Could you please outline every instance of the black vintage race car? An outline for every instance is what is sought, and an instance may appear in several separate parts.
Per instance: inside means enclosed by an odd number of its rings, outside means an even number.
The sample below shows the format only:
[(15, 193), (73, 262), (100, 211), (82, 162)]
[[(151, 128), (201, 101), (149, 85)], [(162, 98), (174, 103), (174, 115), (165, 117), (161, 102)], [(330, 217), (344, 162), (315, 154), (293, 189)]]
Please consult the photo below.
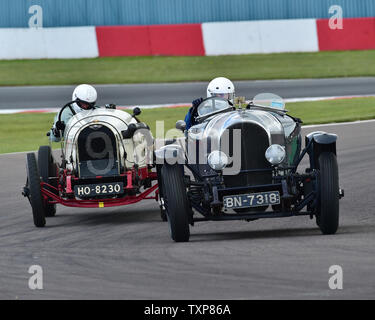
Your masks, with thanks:
[[(189, 226), (198, 221), (246, 220), (250, 221), (262, 218), (270, 218), (306, 215), (316, 218), (316, 222), (323, 234), (333, 234), (337, 231), (339, 223), (339, 199), (345, 194), (339, 187), (338, 167), (336, 155), (336, 145), (337, 135), (319, 131), (311, 133), (305, 137), (305, 146), (302, 150), (301, 120), (288, 115), (282, 99), (274, 94), (260, 94), (247, 104), (232, 105), (229, 101), (215, 97), (204, 100), (198, 107), (196, 122), (189, 130), (185, 130), (185, 122), (180, 120), (175, 125), (186, 134), (184, 138), (156, 150), (156, 160), (160, 167), (163, 162), (159, 187), (170, 229), (172, 239), (177, 242), (184, 242), (189, 240), (190, 233)], [(300, 163), (307, 153), (310, 164), (301, 172)]]

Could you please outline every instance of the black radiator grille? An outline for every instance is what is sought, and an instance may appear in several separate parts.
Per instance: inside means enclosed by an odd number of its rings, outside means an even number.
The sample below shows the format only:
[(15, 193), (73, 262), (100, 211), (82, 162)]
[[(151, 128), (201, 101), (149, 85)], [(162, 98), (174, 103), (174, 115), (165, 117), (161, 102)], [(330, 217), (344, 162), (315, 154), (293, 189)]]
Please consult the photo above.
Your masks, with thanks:
[(98, 126), (93, 125), (82, 130), (78, 138), (79, 171), (81, 178), (86, 178), (98, 176), (111, 176), (119, 174), (119, 165), (117, 157), (117, 150), (116, 139), (112, 131), (105, 126), (100, 125)]
[[(240, 143), (233, 140), (233, 129), (241, 129), (241, 170), (270, 169), (271, 166), (265, 157), (265, 152), (269, 145), (269, 140), (267, 132), (261, 127), (252, 123), (239, 123), (228, 128), (229, 132), (229, 155), (233, 158), (233, 143)], [(225, 185), (228, 187), (257, 185), (262, 184), (268, 184), (272, 182), (272, 172), (268, 171), (263, 172), (241, 172), (236, 175), (225, 175), (224, 178)]]

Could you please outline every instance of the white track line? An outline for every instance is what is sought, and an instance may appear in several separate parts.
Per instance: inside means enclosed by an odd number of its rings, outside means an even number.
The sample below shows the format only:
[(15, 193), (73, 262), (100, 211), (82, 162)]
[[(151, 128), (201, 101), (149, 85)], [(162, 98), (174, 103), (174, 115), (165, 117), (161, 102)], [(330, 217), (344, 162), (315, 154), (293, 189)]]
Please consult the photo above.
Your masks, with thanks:
[[(348, 96), (336, 96), (314, 97), (308, 97), (292, 98), (284, 99), (284, 102), (289, 103), (299, 102), (318, 101), (328, 100), (345, 99), (360, 98), (371, 97), (375, 97), (375, 95), (352, 95)], [(31, 109), (20, 108), (16, 109), (1, 109), (0, 114), (8, 114), (29, 113), (55, 113), (59, 111), (59, 108), (39, 108)], [(132, 109), (136, 107), (143, 109), (167, 108), (171, 108), (186, 107), (191, 106), (191, 103), (176, 103), (172, 104), (168, 104), (146, 105), (120, 106), (116, 107), (119, 109)]]
[[(27, 109), (23, 109), (19, 108), (21, 109), (0, 109), (0, 115), (3, 114), (9, 114), (28, 113), (56, 113), (61, 109), (59, 108), (45, 108)], [(128, 109), (132, 109), (136, 107), (143, 109), (167, 108), (169, 108), (188, 107), (192, 105), (189, 103), (177, 103), (173, 104), (167, 104), (149, 105), (145, 105), (123, 106), (117, 106), (117, 109), (124, 110)]]
[(349, 96), (335, 96), (315, 97), (310, 97), (294, 98), (290, 98), (284, 99), (284, 102), (288, 103), (299, 102), (318, 101), (327, 100), (348, 99), (357, 98), (362, 98), (375, 97), (375, 95), (351, 95)]
[(372, 120), (361, 120), (345, 122), (330, 123), (324, 124), (317, 124), (302, 126), (302, 128), (309, 128), (318, 127), (335, 126), (350, 125), (359, 124), (363, 124), (368, 123), (375, 122), (375, 119), (370, 119)]

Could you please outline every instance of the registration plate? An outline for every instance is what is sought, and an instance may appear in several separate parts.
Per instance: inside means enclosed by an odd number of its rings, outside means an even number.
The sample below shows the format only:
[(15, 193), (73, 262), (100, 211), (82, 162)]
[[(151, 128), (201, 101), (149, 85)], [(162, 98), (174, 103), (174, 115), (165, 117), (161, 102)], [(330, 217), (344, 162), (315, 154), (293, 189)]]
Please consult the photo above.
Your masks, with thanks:
[(103, 196), (108, 195), (121, 194), (124, 192), (123, 189), (123, 182), (118, 182), (116, 183), (110, 183), (94, 184), (78, 185), (74, 186), (74, 188), (75, 196), (79, 197), (96, 196)]
[(242, 208), (255, 207), (280, 204), (280, 195), (278, 191), (272, 191), (268, 192), (264, 192), (247, 194), (235, 195), (225, 196), (223, 197), (224, 207), (227, 209), (235, 209)]

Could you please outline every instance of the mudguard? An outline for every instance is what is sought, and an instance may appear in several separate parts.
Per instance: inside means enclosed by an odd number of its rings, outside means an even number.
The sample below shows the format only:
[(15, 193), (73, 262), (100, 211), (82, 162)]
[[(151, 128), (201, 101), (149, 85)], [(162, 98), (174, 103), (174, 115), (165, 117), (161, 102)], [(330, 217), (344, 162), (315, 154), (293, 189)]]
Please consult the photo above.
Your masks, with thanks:
[(181, 164), (185, 164), (185, 155), (184, 151), (180, 145), (174, 144), (170, 144), (162, 147), (155, 151), (156, 164), (165, 164), (163, 163), (174, 164), (176, 163)]
[(338, 137), (336, 134), (328, 133), (321, 131), (316, 131), (311, 133), (306, 136), (306, 146), (309, 146), (307, 153), (309, 154), (310, 160), (310, 164), (311, 168), (318, 168), (318, 160), (321, 153), (326, 152), (333, 152), (336, 156), (336, 142)]

